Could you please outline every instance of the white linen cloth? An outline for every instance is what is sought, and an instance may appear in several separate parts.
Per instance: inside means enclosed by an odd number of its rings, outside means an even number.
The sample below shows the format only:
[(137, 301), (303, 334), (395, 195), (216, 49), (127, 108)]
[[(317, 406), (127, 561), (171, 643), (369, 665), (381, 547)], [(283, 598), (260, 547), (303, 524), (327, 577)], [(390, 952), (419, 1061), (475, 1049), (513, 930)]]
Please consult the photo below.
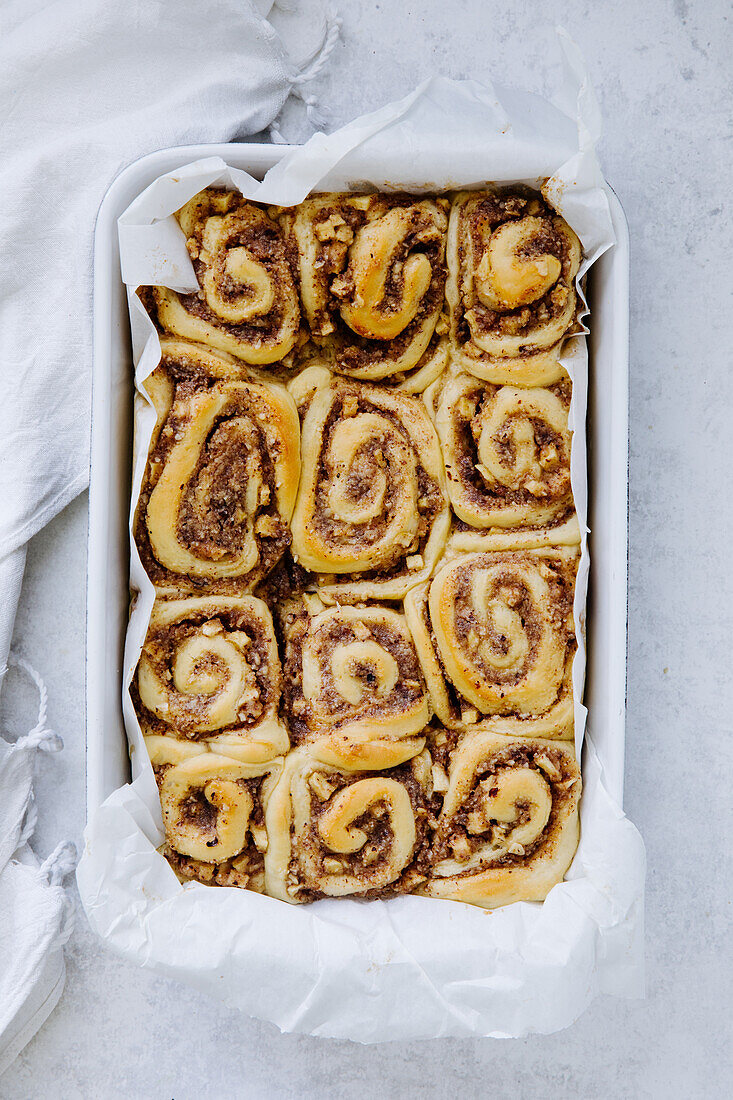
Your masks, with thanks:
[[(0, 350), (3, 375), (0, 430), (0, 683), (5, 672), (29, 539), (88, 484), (91, 341), (92, 242), (96, 214), (108, 186), (124, 167), (150, 151), (174, 145), (240, 139), (271, 126), (291, 91), (302, 97), (312, 119), (317, 105), (304, 86), (321, 67), (338, 36), (338, 20), (324, 8), (320, 53), (301, 71), (294, 69), (282, 42), (266, 18), (273, 0), (175, 0), (4, 0), (0, 41), (0, 255)], [(30, 739), (11, 747), (0, 737), (0, 1070), (33, 1034), (58, 999), (63, 983), (62, 943), (70, 928), (55, 863), (37, 871), (28, 850), (34, 745), (61, 745), (36, 731)], [(62, 850), (62, 869), (69, 853)]]
[(28, 844), (37, 819), (33, 797), (33, 763), (37, 749), (54, 753), (63, 747), (60, 738), (46, 726), (46, 696), (42, 681), (26, 662), (12, 657), (11, 662), (36, 681), (40, 696), (38, 722), (30, 732), (12, 745), (0, 736), (0, 1074), (4, 1071), (50, 1013), (61, 995), (65, 975), (62, 947), (71, 932), (73, 911), (61, 884), (76, 862), (76, 850), (72, 843), (62, 843), (40, 867)]
[[(315, 103), (302, 84), (322, 62), (301, 73), (295, 71), (277, 34), (266, 19), (273, 0), (219, 0), (213, 5), (194, 0), (125, 0), (5, 0), (0, 44), (0, 196), (0, 344), (4, 394), (0, 407), (0, 585), (3, 607), (0, 623), (0, 669), (6, 660), (23, 563), (16, 551), (87, 485), (90, 393), (92, 240), (96, 213), (110, 183), (126, 165), (155, 149), (204, 141), (231, 141), (265, 130), (273, 122), (291, 91), (296, 90), (313, 116)], [(332, 47), (339, 23), (332, 15), (324, 23), (324, 47)]]

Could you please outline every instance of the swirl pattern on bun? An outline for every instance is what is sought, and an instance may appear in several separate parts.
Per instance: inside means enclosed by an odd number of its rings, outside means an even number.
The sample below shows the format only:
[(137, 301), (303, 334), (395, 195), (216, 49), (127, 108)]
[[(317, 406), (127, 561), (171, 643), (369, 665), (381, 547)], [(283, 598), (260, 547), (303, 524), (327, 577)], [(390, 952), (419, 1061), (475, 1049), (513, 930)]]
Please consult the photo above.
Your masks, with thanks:
[(282, 218), (297, 258), (303, 311), (314, 343), (310, 353), (331, 370), (367, 381), (386, 380), (417, 393), (442, 370), (447, 353), (436, 334), (443, 303), (445, 276), (445, 238), (447, 223), (444, 200), (419, 200), (409, 196), (366, 195), (329, 193), (310, 198)]
[(198, 377), (176, 384), (167, 368), (159, 367), (144, 384), (158, 415), (145, 479), (137, 510), (136, 537), (143, 564), (156, 587), (170, 594), (198, 591), (237, 592), (250, 590), (274, 567), (290, 542), (289, 522), (293, 509), (299, 474), (299, 426), (296, 408), (285, 388), (275, 383), (213, 380), (207, 385)]
[(517, 901), (542, 901), (566, 873), (577, 847), (579, 833), (578, 814), (581, 780), (572, 744), (538, 739), (518, 739), (470, 729), (463, 737), (452, 757), (447, 789), (431, 850), (430, 880), (419, 891), (431, 896), (493, 908)]
[(291, 903), (311, 901), (321, 897), (385, 897), (410, 891), (426, 879), (423, 871), (430, 786), (430, 762), (427, 752), (413, 758), (410, 762), (386, 772), (350, 772), (325, 763), (305, 749), (297, 749), (288, 754), (283, 771), (268, 795), (266, 806), (268, 845), (265, 861), (266, 891), (272, 896)]
[(286, 644), (284, 673), (286, 713), (294, 744), (309, 742), (322, 761), (350, 769), (392, 767), (419, 753), (425, 745), (423, 733), (431, 715), (425, 683), (413, 643), (403, 615), (383, 605), (326, 607), (317, 596), (306, 596), (283, 607), (282, 614)]
[(293, 553), (298, 563), (318, 576), (321, 594), (327, 602), (401, 598), (407, 590), (429, 575), (444, 546), (450, 526), (443, 462), (436, 432), (420, 399), (340, 378), (320, 368), (310, 368), (291, 385), (302, 415), (302, 471), (292, 523)]
[(405, 611), (437, 717), (448, 728), (464, 728), (487, 718), (502, 718), (501, 731), (529, 736), (570, 737), (573, 729), (572, 660), (576, 648), (572, 608), (577, 552), (560, 550), (458, 555), (439, 568), (433, 580), (411, 591), (405, 599)]
[(567, 423), (572, 390), (568, 379), (548, 388), (494, 386), (470, 374), (446, 372), (425, 394), (426, 404), (436, 424), (446, 466), (448, 492), (457, 521), (456, 533), (475, 536), (470, 549), (499, 549), (553, 542), (580, 542), (580, 533), (573, 507), (570, 470), (571, 433)]
[(278, 716), (282, 687), (282, 674), (271, 614), (265, 602), (253, 596), (234, 597), (203, 597), (156, 602), (138, 666), (136, 700), (143, 733), (203, 743), (208, 749), (247, 763), (261, 763), (288, 751), (289, 741), (286, 729)]
[(453, 360), (462, 368), (492, 383), (526, 386), (551, 385), (565, 373), (558, 360), (563, 339), (575, 323), (577, 307), (575, 280), (580, 265), (581, 246), (574, 232), (537, 194), (509, 191), (462, 192), (455, 197), (451, 210), (447, 254), (449, 273), (445, 294), (450, 308), (450, 329)]
[(264, 892), (264, 856), (267, 846), (263, 799), (268, 780), (272, 785), (282, 766), (282, 759), (262, 764), (250, 764), (207, 750), (202, 746), (190, 746), (201, 751), (182, 756), (179, 747), (170, 752), (169, 746), (177, 744), (170, 738), (156, 736), (146, 739), (158, 784), (166, 839), (165, 855), (180, 878), (191, 879), (215, 885), (237, 886)]
[(233, 192), (210, 188), (193, 197), (177, 214), (200, 287), (197, 293), (181, 294), (163, 287), (152, 288), (152, 296), (161, 329), (191, 341), (197, 341), (256, 365), (268, 365), (282, 360), (293, 348), (299, 335), (300, 313), (297, 291), (280, 229), (264, 210)]

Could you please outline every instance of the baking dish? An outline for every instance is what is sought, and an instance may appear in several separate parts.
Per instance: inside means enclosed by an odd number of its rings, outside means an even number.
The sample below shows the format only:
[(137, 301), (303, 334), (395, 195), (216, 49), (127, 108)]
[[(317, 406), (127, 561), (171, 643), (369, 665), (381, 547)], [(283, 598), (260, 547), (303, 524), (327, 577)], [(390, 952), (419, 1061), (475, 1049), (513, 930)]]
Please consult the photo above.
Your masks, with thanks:
[[(626, 643), (628, 238), (622, 209), (599, 175), (591, 145), (599, 120), (579, 91), (577, 135), (558, 113), (555, 151), (546, 148), (547, 133), (521, 96), (497, 102), (481, 85), (435, 79), (398, 103), (298, 149), (256, 145), (204, 146), (159, 152), (128, 168), (112, 187), (100, 211), (96, 237), (95, 340), (88, 602), (88, 825), (77, 880), (89, 923), (110, 947), (137, 965), (177, 978), (285, 1030), (371, 1042), (397, 1038), (544, 1033), (569, 1025), (599, 991), (637, 996), (642, 988), (643, 847), (637, 832), (622, 813)], [(502, 182), (537, 182), (554, 163), (562, 165), (547, 186), (555, 186), (560, 209), (572, 209), (589, 255), (597, 258), (589, 274), (592, 368), (588, 441), (593, 567), (587, 617), (589, 734), (583, 754), (582, 842), (568, 875), (541, 904), (520, 903), (492, 911), (410, 895), (369, 905), (344, 899), (295, 908), (250, 891), (182, 885), (157, 851), (162, 835), (152, 777), (143, 767), (132, 786), (122, 716), (122, 671), (129, 672), (138, 636), (127, 633), (127, 665), (122, 657), (127, 618), (132, 372), (126, 293), (119, 276), (118, 216), (133, 203), (125, 218), (125, 263), (130, 285), (160, 282), (158, 264), (175, 264), (163, 277), (177, 279), (174, 241), (167, 236), (168, 217), (204, 179), (220, 179), (255, 199), (287, 205), (322, 187), (351, 190), (396, 180), (409, 190), (452, 188), (484, 179), (490, 165)], [(136, 357), (150, 370), (156, 356), (142, 352), (149, 334), (134, 323)], [(131, 621), (144, 630), (148, 604), (143, 602)], [(275, 165), (261, 192), (252, 177), (262, 177)], [(582, 630), (587, 613), (576, 607)], [(517, 124), (508, 137), (506, 118)]]
[[(117, 219), (132, 200), (160, 175), (205, 156), (217, 156), (259, 178), (288, 152), (289, 146), (249, 144), (187, 146), (153, 153), (129, 166), (110, 187), (97, 217), (94, 256), (94, 345), (88, 555), (86, 691), (87, 703), (87, 816), (131, 776), (121, 706), (124, 637), (128, 616), (128, 525), (130, 485), (133, 377), (126, 292), (120, 276)], [(626, 673), (628, 422), (628, 231), (621, 203), (610, 188), (606, 189), (617, 243), (594, 263), (589, 276), (591, 374), (588, 405), (589, 509), (591, 568), (587, 614), (587, 680), (584, 700), (589, 710), (588, 726), (603, 767), (606, 787), (618, 803), (622, 803)]]

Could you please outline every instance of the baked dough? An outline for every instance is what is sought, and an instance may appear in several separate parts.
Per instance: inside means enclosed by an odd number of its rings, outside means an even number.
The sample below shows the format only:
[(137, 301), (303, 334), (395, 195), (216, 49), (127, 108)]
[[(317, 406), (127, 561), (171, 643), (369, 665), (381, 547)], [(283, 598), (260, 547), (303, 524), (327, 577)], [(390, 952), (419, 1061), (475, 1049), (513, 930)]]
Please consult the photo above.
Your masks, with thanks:
[(327, 602), (401, 598), (409, 588), (429, 576), (445, 544), (450, 524), (443, 463), (438, 437), (422, 402), (416, 397), (338, 377), (321, 368), (311, 367), (289, 385), (302, 416), (302, 473), (292, 522), (293, 554), (299, 564), (317, 575), (322, 598)]
[(198, 294), (144, 286), (137, 293), (158, 327), (162, 360), (140, 387), (157, 414), (133, 528), (141, 562), (157, 593), (131, 694), (160, 793), (165, 840), (161, 850), (180, 879), (253, 890), (295, 905), (327, 898), (375, 899), (413, 892), (492, 908), (518, 901), (541, 901), (567, 871), (577, 845), (580, 774), (575, 757), (573, 667), (578, 643), (573, 613), (581, 534), (571, 486), (571, 381), (560, 362), (564, 341), (578, 331), (576, 289), (581, 253), (577, 236), (540, 195), (517, 187), (434, 196), (326, 192), (289, 209), (258, 206), (235, 193), (209, 187), (177, 212), (199, 284)]
[(143, 563), (155, 586), (168, 595), (199, 591), (237, 593), (251, 590), (274, 567), (291, 541), (288, 523), (293, 511), (299, 475), (299, 424), (296, 408), (285, 388), (277, 383), (194, 378), (177, 383), (170, 368), (162, 365), (143, 383), (158, 415), (145, 480), (138, 506), (136, 537)]
[(370, 381), (386, 380), (414, 393), (424, 388), (444, 367), (448, 348), (435, 329), (446, 332), (446, 324), (439, 325), (445, 284), (445, 236), (447, 227), (446, 200), (422, 199), (402, 195), (326, 193), (309, 199), (281, 217), (297, 260), (302, 304), (313, 346), (306, 353), (335, 372)]
[(249, 763), (261, 763), (288, 751), (288, 732), (278, 716), (283, 680), (271, 612), (263, 601), (253, 596), (231, 597), (215, 596), (156, 602), (138, 666), (137, 695), (142, 732), (204, 743), (209, 750)]
[(450, 311), (450, 334), (453, 359), (458, 366), (494, 384), (534, 386), (551, 385), (565, 374), (559, 360), (562, 342), (576, 320), (577, 303), (574, 282), (580, 265), (581, 246), (574, 232), (537, 194), (516, 190), (461, 192), (454, 198), (450, 215), (447, 255), (449, 273), (445, 293)]
[(165, 742), (175, 744), (171, 738), (156, 737), (148, 739), (148, 746), (160, 793), (162, 815), (166, 838), (165, 855), (181, 879), (193, 879), (218, 885), (233, 885), (264, 892), (264, 859), (267, 843), (262, 797), (264, 784), (280, 772), (283, 758), (263, 764), (250, 764), (204, 749), (181, 758), (179, 746), (170, 753)]
[(488, 731), (468, 730), (452, 757), (448, 786), (431, 849), (430, 880), (418, 891), (429, 896), (494, 908), (517, 901), (541, 901), (564, 876), (576, 850), (579, 836), (578, 811), (581, 783), (573, 745), (562, 742), (504, 737)]
[(425, 401), (437, 428), (446, 467), (448, 492), (456, 519), (455, 534), (463, 536), (456, 549), (507, 549), (560, 542), (580, 542), (580, 532), (573, 506), (570, 470), (571, 433), (567, 423), (572, 390), (569, 380), (563, 380), (548, 388), (534, 388), (492, 385), (466, 372), (447, 372), (425, 392)]
[(415, 642), (436, 716), (446, 727), (460, 729), (480, 722), (483, 717), (503, 719), (502, 732), (534, 736), (566, 738), (573, 734), (572, 668), (575, 644), (572, 604), (577, 551), (561, 550), (457, 555), (440, 566), (433, 580), (414, 588), (405, 599), (405, 615)]
[(426, 878), (421, 868), (425, 855), (427, 806), (431, 778), (430, 759), (426, 752), (387, 773), (374, 771), (350, 772), (323, 762), (306, 749), (295, 749), (287, 756), (282, 773), (267, 786), (266, 811), (268, 846), (265, 861), (266, 891), (272, 896), (294, 904), (324, 897), (384, 897), (411, 891)]
[(300, 325), (298, 296), (279, 226), (264, 210), (233, 192), (210, 188), (193, 197), (177, 214), (200, 287), (199, 293), (181, 294), (163, 287), (151, 288), (158, 321), (162, 329), (190, 341), (197, 341), (235, 356), (249, 364), (266, 365), (280, 361), (291, 351), (298, 337)]
[(285, 644), (284, 689), (285, 712), (294, 744), (310, 743), (323, 761), (352, 770), (368, 768), (381, 769), (397, 765), (420, 752), (425, 743), (423, 733), (431, 715), (427, 691), (413, 643), (404, 616), (393, 608), (382, 605), (326, 607), (317, 595), (308, 595), (285, 605), (281, 611)]

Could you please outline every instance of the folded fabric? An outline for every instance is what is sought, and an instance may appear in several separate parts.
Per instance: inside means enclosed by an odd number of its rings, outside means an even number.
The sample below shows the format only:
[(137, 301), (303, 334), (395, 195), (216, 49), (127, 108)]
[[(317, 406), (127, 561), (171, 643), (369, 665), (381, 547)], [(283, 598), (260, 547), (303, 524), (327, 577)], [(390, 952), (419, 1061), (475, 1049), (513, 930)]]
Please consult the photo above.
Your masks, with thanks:
[[(271, 126), (291, 91), (297, 91), (313, 119), (315, 102), (304, 86), (319, 70), (338, 37), (338, 19), (325, 19), (320, 52), (303, 72), (295, 69), (267, 17), (273, 0), (219, 0), (213, 5), (194, 0), (126, 0), (6, 0), (0, 42), (0, 189), (3, 199), (0, 221), (0, 348), (3, 366), (3, 399), (0, 414), (0, 684), (6, 667), (28, 540), (87, 484), (92, 334), (92, 246), (96, 214), (108, 186), (125, 166), (152, 150), (183, 144), (241, 139)], [(76, 859), (72, 845), (62, 845), (40, 868), (27, 843), (33, 828), (32, 763), (37, 748), (60, 748), (60, 741), (46, 729), (44, 713), (32, 734), (12, 746), (0, 738), (0, 1073), (8, 1065), (54, 1007), (63, 987), (63, 943), (70, 933), (70, 914), (60, 880)]]
[(42, 680), (28, 663), (16, 657), (9, 661), (36, 682), (40, 698), (37, 724), (27, 735), (11, 745), (0, 736), (0, 1074), (40, 1026), (57, 1002), (63, 988), (64, 970), (62, 947), (71, 932), (73, 911), (62, 886), (64, 876), (72, 870), (77, 860), (74, 844), (62, 843), (43, 864), (39, 865), (28, 844), (36, 823), (36, 811), (33, 799), (33, 765), (37, 749), (55, 753), (63, 747), (61, 740), (46, 724), (46, 695)]
[[(0, 561), (24, 544), (87, 484), (90, 394), (92, 245), (96, 214), (108, 186), (126, 165), (152, 150), (189, 143), (236, 140), (266, 129), (273, 121), (294, 88), (313, 114), (313, 102), (302, 86), (323, 62), (300, 74), (293, 68), (281, 40), (266, 18), (273, 0), (219, 0), (214, 6), (194, 0), (130, 0), (122, 4), (113, 0), (10, 0), (5, 4), (0, 50), (0, 100), (5, 104), (0, 129), (0, 191), (4, 197), (0, 226), (0, 344), (3, 366), (3, 400), (0, 410)], [(17, 595), (12, 596), (0, 627), (0, 668), (7, 657)], [(339, 22), (332, 16), (323, 26), (325, 52), (333, 46)]]

